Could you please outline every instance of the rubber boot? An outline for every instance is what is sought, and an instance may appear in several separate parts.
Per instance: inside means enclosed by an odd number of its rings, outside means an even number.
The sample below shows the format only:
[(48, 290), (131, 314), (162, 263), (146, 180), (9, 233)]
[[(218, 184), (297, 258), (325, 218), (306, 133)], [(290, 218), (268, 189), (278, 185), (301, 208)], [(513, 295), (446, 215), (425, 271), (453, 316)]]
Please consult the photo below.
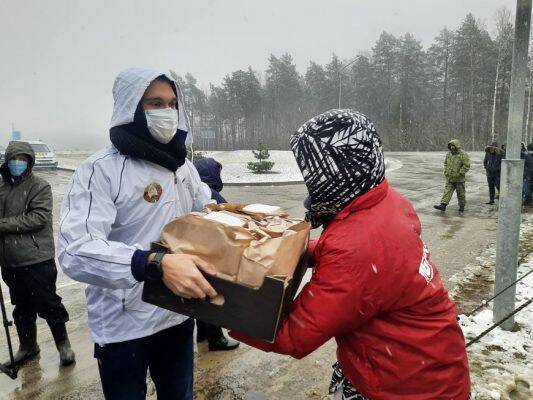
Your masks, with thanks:
[(465, 211), (465, 207), (464, 206), (460, 206), (459, 211), (461, 213), (463, 213)]
[(21, 365), (34, 358), (40, 353), (40, 349), (37, 343), (37, 331), (36, 322), (32, 322), (28, 323), (16, 323), (16, 328), (19, 339), (19, 348), (14, 357), (15, 364)]
[(434, 205), (434, 208), (438, 210), (443, 211), (443, 212), (446, 211), (447, 204), (442, 203), (439, 205)]
[(66, 327), (64, 323), (48, 323), (50, 328), (58, 351), (60, 356), (60, 366), (67, 366), (73, 364), (75, 361), (75, 354), (71, 347), (67, 332)]

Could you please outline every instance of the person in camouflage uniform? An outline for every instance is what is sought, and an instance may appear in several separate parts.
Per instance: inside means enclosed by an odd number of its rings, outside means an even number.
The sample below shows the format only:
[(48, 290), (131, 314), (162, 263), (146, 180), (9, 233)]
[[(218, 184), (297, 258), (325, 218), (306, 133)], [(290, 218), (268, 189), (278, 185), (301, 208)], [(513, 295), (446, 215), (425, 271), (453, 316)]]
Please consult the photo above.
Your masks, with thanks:
[(459, 211), (463, 213), (466, 203), (466, 189), (465, 191), (466, 174), (470, 168), (470, 160), (468, 155), (461, 147), (459, 140), (453, 139), (448, 144), (449, 151), (446, 156), (444, 164), (444, 174), (446, 178), (446, 183), (443, 197), (440, 204), (433, 207), (444, 212), (455, 191), (457, 192), (457, 197), (459, 205)]

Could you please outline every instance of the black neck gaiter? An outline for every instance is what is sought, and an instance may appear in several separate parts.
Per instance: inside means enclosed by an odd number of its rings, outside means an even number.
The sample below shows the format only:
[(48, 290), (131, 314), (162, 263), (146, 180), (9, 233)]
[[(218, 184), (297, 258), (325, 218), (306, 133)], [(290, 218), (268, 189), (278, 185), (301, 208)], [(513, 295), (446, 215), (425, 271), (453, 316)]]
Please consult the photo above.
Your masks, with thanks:
[(124, 155), (152, 162), (174, 172), (185, 163), (187, 152), (185, 142), (188, 133), (179, 129), (171, 141), (167, 144), (160, 143), (153, 138), (148, 129), (145, 115), (141, 102), (135, 111), (134, 120), (132, 123), (110, 128), (110, 140), (120, 153)]

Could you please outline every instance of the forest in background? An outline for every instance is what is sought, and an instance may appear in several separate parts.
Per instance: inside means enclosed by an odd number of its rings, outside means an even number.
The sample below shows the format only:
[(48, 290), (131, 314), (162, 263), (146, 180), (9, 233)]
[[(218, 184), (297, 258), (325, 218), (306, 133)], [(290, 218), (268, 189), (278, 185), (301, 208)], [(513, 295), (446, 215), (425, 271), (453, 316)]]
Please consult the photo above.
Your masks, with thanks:
[[(195, 139), (195, 147), (204, 150), (226, 150), (253, 149), (260, 139), (271, 149), (288, 149), (289, 136), (303, 123), (315, 115), (338, 106), (340, 81), (342, 107), (355, 109), (369, 116), (374, 122), (387, 150), (413, 151), (442, 150), (451, 138), (459, 138), (467, 150), (481, 150), (493, 139), (503, 142), (506, 135), (514, 30), (512, 13), (505, 7), (495, 13), (495, 31), (491, 34), (476, 17), (469, 13), (456, 29), (443, 28), (427, 49), (410, 32), (398, 37), (384, 31), (371, 50), (355, 54), (352, 59), (342, 60), (334, 55), (329, 63), (322, 65), (311, 61), (303, 75), (299, 73), (290, 54), (269, 57), (267, 70), (259, 73), (250, 67), (227, 74), (220, 85), (211, 85), (208, 94), (201, 90), (195, 77), (189, 73), (180, 78)], [(532, 142), (531, 90), (533, 75), (533, 67), (530, 62), (524, 114), (524, 141)]]

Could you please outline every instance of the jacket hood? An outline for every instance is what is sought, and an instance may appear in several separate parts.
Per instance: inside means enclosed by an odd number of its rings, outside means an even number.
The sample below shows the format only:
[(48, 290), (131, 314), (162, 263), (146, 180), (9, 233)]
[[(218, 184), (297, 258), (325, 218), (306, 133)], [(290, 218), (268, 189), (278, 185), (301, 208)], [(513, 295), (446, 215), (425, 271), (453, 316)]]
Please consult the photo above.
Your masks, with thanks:
[(0, 173), (5, 180), (11, 177), (7, 164), (9, 160), (13, 158), (14, 156), (24, 154), (30, 158), (30, 162), (27, 171), (21, 176), (23, 177), (27, 176), (32, 170), (34, 166), (35, 162), (35, 153), (30, 144), (26, 142), (20, 141), (11, 141), (8, 145), (5, 154), (5, 160), (0, 169)]
[(178, 119), (179, 117), (178, 129), (187, 133), (186, 145), (192, 144), (192, 136), (186, 111), (184, 107), (183, 95), (180, 87), (177, 81), (178, 78), (175, 72), (167, 70), (162, 70), (151, 68), (133, 67), (122, 70), (114, 81), (113, 89), (114, 107), (110, 125), (111, 128), (132, 123), (134, 119), (137, 108), (147, 88), (154, 79), (162, 75), (169, 79), (174, 85), (178, 100)]
[(203, 158), (199, 160), (194, 162), (194, 164), (199, 174), (202, 181), (208, 185), (211, 189), (216, 191), (221, 192), (223, 188), (223, 183), (221, 177), (221, 170), (220, 165), (217, 161), (212, 158)]
[(461, 144), (459, 140), (457, 139), (452, 139), (448, 144), (448, 149), (450, 149), (451, 145), (455, 146), (459, 151), (461, 148)]

